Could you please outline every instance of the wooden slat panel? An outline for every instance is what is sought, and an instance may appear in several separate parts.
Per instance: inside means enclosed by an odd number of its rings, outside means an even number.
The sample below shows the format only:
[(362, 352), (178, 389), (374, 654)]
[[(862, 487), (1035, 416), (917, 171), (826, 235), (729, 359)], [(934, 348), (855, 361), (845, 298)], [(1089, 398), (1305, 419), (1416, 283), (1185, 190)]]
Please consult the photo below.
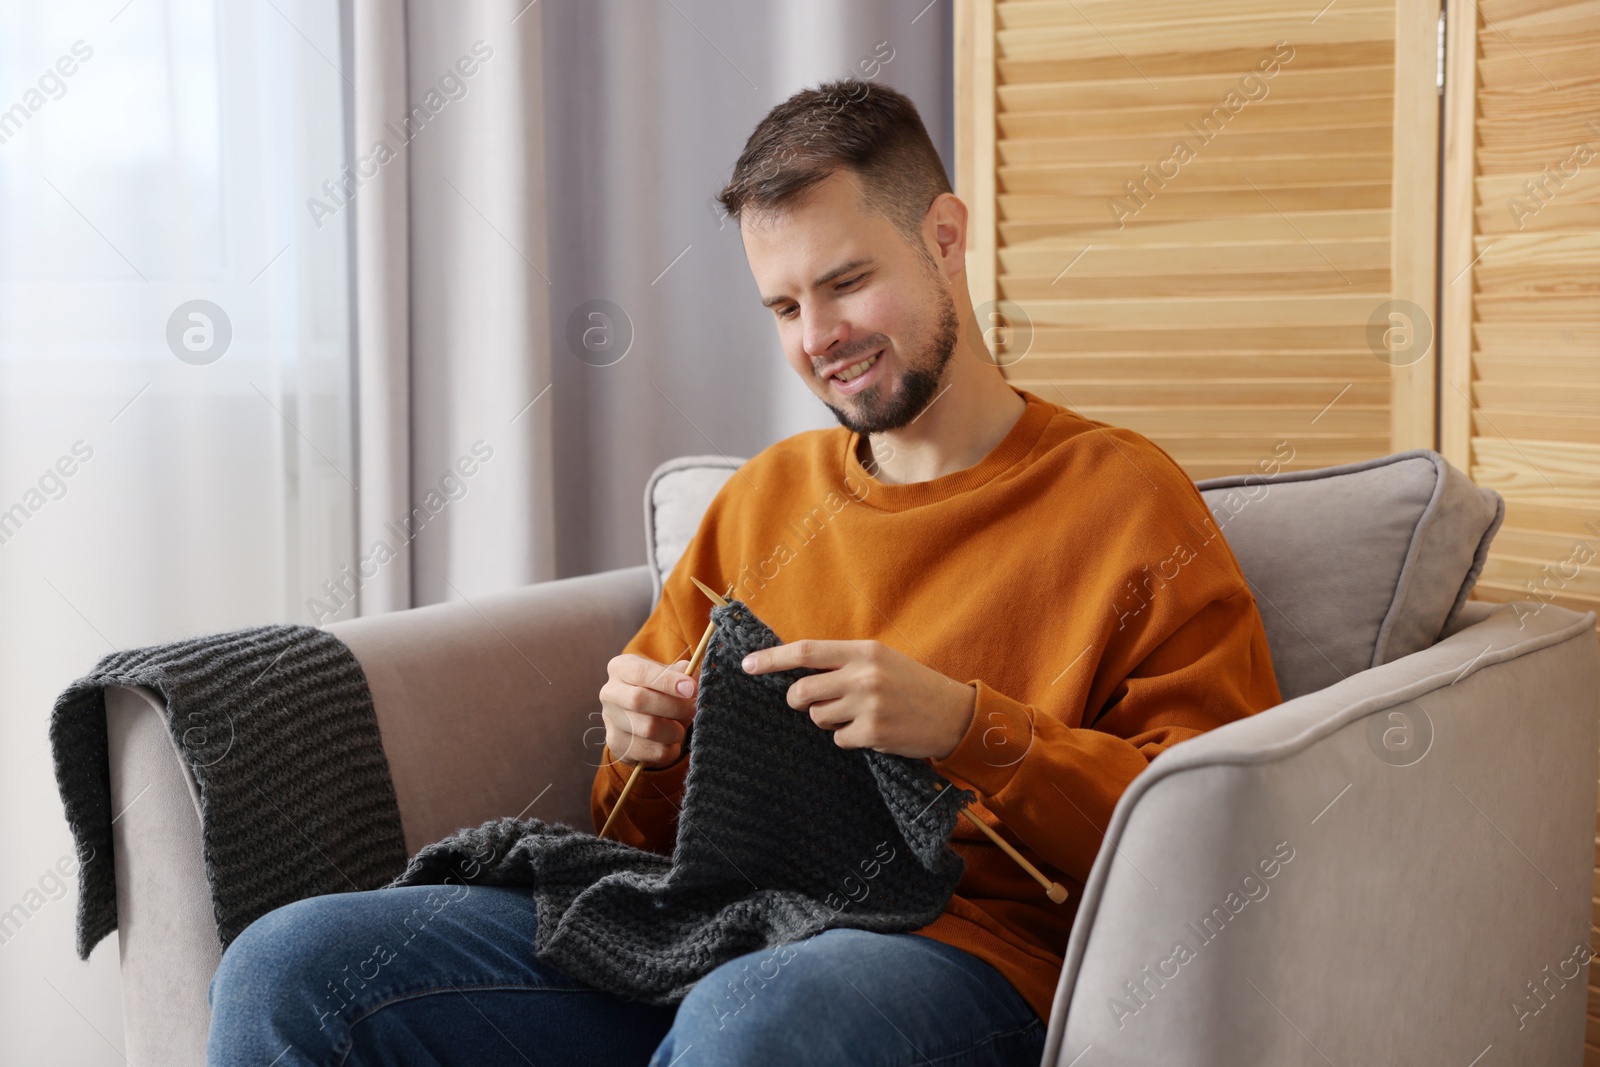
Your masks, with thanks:
[[(1521, 602), (1519, 614), (1554, 605), (1580, 611), (1600, 609), (1600, 234), (1600, 72), (1600, 5), (1590, 0), (1482, 0), (1479, 4), (1451, 5), (1442, 279), (1444, 300), (1441, 428), (1445, 454), (1478, 483), (1503, 495), (1507, 511), (1473, 595), (1481, 600)], [(1589, 986), (1584, 1063), (1600, 1065), (1600, 990)], [(1597, 834), (1591, 907), (1600, 930), (1600, 839)]]
[[(1208, 118), (1220, 129), (1232, 123), (1232, 116), (1222, 102), (1229, 87), (1225, 84), (1208, 102), (1149, 107), (1123, 107), (1087, 114), (1075, 109), (1004, 112), (999, 116), (999, 137), (1009, 140), (1064, 136), (1073, 140), (1144, 135), (1170, 136), (1171, 130), (1200, 129), (1196, 137), (1210, 131), (1201, 128)], [(1329, 128), (1387, 127), (1394, 107), (1391, 94), (1382, 94), (1317, 100), (1277, 101), (1267, 98), (1251, 102), (1251, 128), (1257, 132)]]
[[(1224, 129), (1212, 142), (1202, 143), (1197, 135), (1177, 127), (1168, 133), (1092, 138), (1078, 138), (1065, 134), (1049, 138), (1041, 137), (999, 142), (998, 149), (1001, 165), (1042, 165), (1125, 159), (1129, 164), (1127, 178), (1138, 178), (1140, 164), (1155, 164), (1172, 156), (1174, 143), (1187, 132), (1192, 151), (1212, 157), (1268, 161), (1276, 155), (1308, 155), (1329, 150), (1330, 133), (1320, 129), (1256, 132), (1238, 129), (1245, 121), (1243, 112), (1234, 125)], [(1339, 128), (1338, 141), (1344, 151), (1372, 154), (1387, 153), (1393, 131), (1386, 123)], [(1272, 175), (1264, 174), (1267, 189), (1272, 187)], [(1120, 187), (1109, 191), (1108, 195), (1121, 192)], [(1197, 122), (1203, 117), (1197, 112), (1195, 118)]]
[(1262, 364), (1255, 354), (1233, 351), (1174, 354), (1130, 353), (1125, 352), (1060, 355), (1042, 352), (1038, 346), (1016, 365), (1017, 376), (1056, 381), (1066, 388), (1083, 381), (1164, 381), (1179, 380), (1203, 387), (1207, 382), (1194, 382), (1192, 365), (1197, 355), (1205, 358), (1211, 372), (1208, 382), (1268, 381), (1282, 384), (1285, 389), (1295, 389), (1302, 381), (1313, 380), (1331, 384), (1372, 383), (1382, 387), (1388, 376), (1374, 373), (1370, 352), (1279, 352), (1271, 367), (1271, 378), (1251, 378), (1262, 371)]
[[(1102, 162), (1071, 160), (1059, 164), (1006, 166), (999, 169), (999, 186), (1002, 193), (1046, 193), (1105, 196), (1108, 189), (1120, 190), (1122, 182), (1132, 177), (1125, 161)], [(1315, 152), (1297, 156), (1279, 152), (1271, 157), (1276, 180), (1288, 185), (1366, 185), (1389, 180), (1391, 159), (1385, 150), (1364, 153), (1347, 152), (1334, 160)], [(1208, 155), (1184, 166), (1182, 186), (1188, 190), (1247, 189), (1260, 175), (1260, 159), (1252, 157), (1233, 159)]]
[[(1153, 198), (1148, 207), (1139, 207), (1136, 213), (1141, 221), (1150, 222), (1214, 218), (1221, 216), (1258, 215), (1269, 217), (1317, 212), (1381, 209), (1389, 206), (1390, 190), (1388, 182), (1360, 185), (1279, 185), (1274, 188), (1269, 202), (1253, 189), (1214, 191), (1186, 189), (1165, 192)], [(1050, 225), (1055, 232), (1094, 226), (1115, 225), (1120, 215), (1116, 205), (1123, 201), (1102, 195), (1076, 197), (1057, 194), (1000, 195), (999, 200), (1002, 234), (1023, 235), (1030, 227), (1015, 224)]]
[(1135, 280), (1126, 275), (1096, 276), (1073, 274), (1053, 281), (1044, 276), (1008, 277), (1005, 291), (1008, 298), (1017, 301), (1036, 301), (1058, 297), (1070, 299), (1113, 298), (1126, 295), (1133, 285), (1145, 296), (1161, 298), (1204, 295), (1237, 296), (1266, 293), (1345, 294), (1353, 290), (1370, 293), (1384, 293), (1390, 273), (1386, 266), (1380, 269), (1332, 271), (1328, 270), (1239, 272), (1219, 277), (1214, 274), (1149, 274)]
[[(1286, 271), (1379, 270), (1388, 268), (1388, 241), (1382, 237), (1313, 242), (1294, 234), (1276, 241), (1240, 239), (1233, 244), (1170, 242), (1143, 244), (1130, 241), (1101, 245), (1085, 240), (1068, 252), (1041, 242), (1007, 248), (1001, 252), (1001, 269), (1012, 278), (1035, 276), (1053, 280), (1088, 276), (1138, 278), (1169, 274), (1207, 272), (1258, 276)], [(1070, 264), (1070, 276), (1061, 273)]]
[[(1388, 381), (1349, 382), (1344, 380), (1310, 379), (1304, 381), (1217, 379), (1202, 383), (1186, 379), (1126, 381), (1092, 381), (1054, 382), (1075, 406), (1084, 405), (1103, 407), (1120, 406), (1192, 411), (1210, 415), (1218, 429), (1232, 421), (1235, 408), (1265, 409), (1274, 406), (1298, 407), (1307, 412), (1308, 421), (1337, 397), (1337, 403), (1367, 410), (1385, 410), (1388, 392)], [(1023, 388), (1028, 380), (1049, 382), (1049, 378), (1031, 379), (1042, 367), (1027, 359), (1016, 366), (1010, 380)]]
[[(1118, 57), (1138, 70), (1137, 56), (1195, 50), (1231, 48), (1243, 44), (1267, 48), (1285, 37), (1304, 34), (1304, 16), (1290, 4), (1281, 5), (1278, 10), (1255, 17), (1223, 17), (1181, 18), (1157, 22), (1133, 21), (1139, 14), (1138, 5), (1125, 4), (1107, 11), (1103, 21), (1084, 18), (1048, 26), (998, 30), (996, 39), (1002, 52), (1008, 59), (1051, 58), (1062, 54), (1085, 58)], [(1392, 39), (1394, 31), (1393, 7), (1382, 3), (1364, 8), (1342, 3), (1313, 27), (1318, 41), (1326, 43), (1363, 43)], [(1206, 10), (1202, 3), (1191, 10)]]
[[(998, 88), (1000, 108), (1008, 114), (1035, 110), (1082, 111), (1111, 107), (1145, 107), (1204, 103), (1208, 108), (1234, 86), (1239, 73), (1233, 71), (1164, 76), (1159, 87), (1129, 70), (1121, 77), (1082, 81), (1066, 80), (1005, 85)], [(1295, 79), (1276, 80), (1270, 91), (1270, 100), (1319, 100), (1347, 90), (1353, 78), (1376, 93), (1386, 92), (1393, 79), (1392, 66), (1387, 62), (1357, 70), (1347, 63), (1332, 69), (1297, 69)], [(1293, 65), (1300, 66), (1299, 54)]]
[[(1015, 0), (1000, 5), (999, 24), (1004, 29), (1038, 28), (1059, 25), (1081, 25), (1086, 21), (1097, 25), (1115, 19), (1119, 25), (1142, 24), (1169, 24), (1194, 17), (1197, 10), (1205, 9), (1191, 0), (1141, 0), (1135, 11), (1129, 11), (1126, 0)], [(1214, 9), (1231, 18), (1281, 18), (1285, 11), (1296, 11), (1295, 7), (1280, 0), (1230, 0), (1225, 9)], [(1308, 20), (1319, 12), (1316, 6), (1305, 2), (1300, 13)], [(1352, 7), (1372, 8), (1370, 1), (1353, 0)]]
[(1600, 546), (1600, 236), (1600, 130), (1591, 119), (1600, 103), (1600, 5), (1580, 0), (1518, 0), (1483, 6), (1495, 28), (1485, 31), (1475, 8), (1457, 12), (1451, 35), (1474, 46), (1453, 56), (1455, 145), (1449, 147), (1451, 183), (1462, 192), (1454, 202), (1471, 207), (1470, 223), (1446, 234), (1447, 257), (1470, 262), (1445, 264), (1454, 311), (1444, 335), (1457, 338), (1447, 357), (1449, 387), (1442, 397), (1455, 461), (1507, 499), (1507, 519), (1485, 566), (1484, 582), (1495, 589), (1543, 599), (1554, 591), (1574, 607), (1600, 607), (1600, 561), (1576, 562), (1575, 545)]
[(1224, 327), (1203, 327), (1186, 325), (1170, 328), (1125, 328), (1113, 330), (1035, 326), (1033, 351), (1061, 353), (1126, 351), (1155, 353), (1178, 352), (1210, 354), (1223, 350), (1262, 356), (1261, 373), (1270, 374), (1282, 350), (1352, 351), (1366, 346), (1366, 324), (1295, 324), (1276, 326), (1231, 325)]
[(1027, 353), (1003, 353), (1009, 380), (1100, 420), (1136, 429), (1162, 444), (1195, 478), (1250, 470), (1282, 440), (1295, 443), (1294, 470), (1390, 453), (1395, 371), (1370, 348), (1368, 320), (1392, 294), (1396, 7), (1393, 0), (1344, 0), (1320, 13), (1303, 0), (1003, 0), (995, 5), (997, 295), (1023, 312), (1032, 328)]
[[(1324, 436), (1362, 436), (1375, 440), (1383, 438), (1387, 428), (1387, 407), (1365, 407), (1340, 403), (1323, 413), (1323, 405), (1233, 406), (1224, 409), (1208, 408), (1126, 406), (1104, 407), (1073, 405), (1088, 417), (1131, 428), (1154, 438), (1166, 434), (1197, 437), (1210, 434), (1220, 438), (1230, 434), (1259, 438), (1281, 429), (1306, 428), (1315, 424)], [(1073, 392), (1064, 388), (1063, 392), (1070, 400)]]
[[(1102, 79), (1126, 79), (1135, 77), (1165, 84), (1166, 78), (1231, 73), (1234, 79), (1253, 69), (1262, 56), (1262, 46), (1254, 43), (1210, 50), (1183, 50), (1137, 56), (1137, 69), (1126, 56), (1036, 56), (1028, 58), (998, 58), (999, 84), (1004, 85), (1073, 82)], [(1304, 37), (1293, 17), (1286, 21), (1296, 39), (1293, 64), (1296, 73), (1343, 68), (1364, 74), (1370, 68), (1391, 66), (1394, 56), (1393, 38), (1326, 43)]]

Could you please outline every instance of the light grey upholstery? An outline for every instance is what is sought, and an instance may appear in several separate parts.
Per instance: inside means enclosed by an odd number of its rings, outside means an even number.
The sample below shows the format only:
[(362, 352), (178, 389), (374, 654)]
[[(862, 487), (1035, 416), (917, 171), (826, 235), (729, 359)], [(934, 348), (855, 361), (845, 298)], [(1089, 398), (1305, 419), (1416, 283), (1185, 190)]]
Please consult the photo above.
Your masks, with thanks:
[[(1522, 630), (1512, 610), (1504, 606), (1437, 645), (1188, 741), (1153, 761), (1118, 804), (1080, 907), (1051, 1020), (1047, 1064), (1150, 1065), (1469, 1064), (1492, 1044), (1496, 1064), (1580, 1064), (1585, 1014), (1588, 940), (1597, 762), (1596, 694), (1600, 687), (1593, 615), (1545, 609)], [(1269, 881), (1257, 866), (1282, 842), (1294, 853)], [(1547, 1008), (1524, 987), (1553, 973)], [(1179, 941), (1195, 953), (1187, 962), (1169, 962)], [(1217, 907), (1216, 933), (1200, 924)]]
[(1286, 700), (1325, 688), (1364, 669), (1390, 662), (1432, 645), (1469, 594), (1504, 515), (1499, 494), (1479, 488), (1435, 451), (1418, 449), (1361, 462), (1313, 470), (1216, 478), (1198, 482), (1201, 493), (1250, 582), (1262, 615), (1281, 691)]
[(660, 465), (647, 481), (644, 497), (647, 563), (652, 579), (652, 606), (659, 598), (663, 584), (697, 530), (702, 516), (718, 491), (745, 460), (717, 455), (702, 455), (675, 458)]
[[(1463, 599), (1500, 517), (1497, 503), (1426, 452), (1279, 479), (1269, 487), (1203, 484), (1215, 513), (1227, 492), (1255, 492), (1221, 527), (1250, 580), (1339, 668), (1328, 683), (1261, 714), (1190, 740), (1158, 758), (1121, 799), (1085, 892), (1051, 1018), (1046, 1065), (1468, 1063), (1492, 1043), (1492, 1063), (1578, 1064), (1583, 1040), (1585, 978), (1562, 979), (1575, 946), (1587, 943), (1600, 682), (1593, 616), (1547, 605), (1521, 625), (1513, 609)], [(648, 566), (536, 585), (499, 595), (334, 625), (368, 673), (410, 848), (495, 816), (527, 813), (588, 828), (588, 794), (600, 741), (596, 698), (608, 660), (640, 626), (709, 502), (740, 461), (696, 456), (662, 466), (645, 490)], [(219, 952), (199, 858), (199, 815), (155, 699), (140, 689), (109, 694), (114, 811), (127, 810), (114, 826), (129, 1064), (201, 1064), (206, 990)], [(1180, 939), (1218, 905), (1220, 933), (1166, 980), (1159, 970)], [(1295, 852), (1265, 880), (1259, 865), (1280, 842)], [(1541, 1011), (1518, 1019), (1518, 997)], [(1363, 635), (1344, 638), (1340, 617)], [(1543, 983), (1542, 1002), (1524, 984)], [(1142, 1003), (1125, 983), (1143, 983)]]
[(200, 847), (201, 828), (195, 783), (168, 730), (166, 707), (157, 694), (145, 688), (118, 688), (107, 691), (106, 706), (112, 813), (118, 813), (112, 827), (118, 915), (117, 939), (122, 975), (125, 1055), (131, 1065), (202, 1064), (209, 1019), (207, 988), (222, 954)]

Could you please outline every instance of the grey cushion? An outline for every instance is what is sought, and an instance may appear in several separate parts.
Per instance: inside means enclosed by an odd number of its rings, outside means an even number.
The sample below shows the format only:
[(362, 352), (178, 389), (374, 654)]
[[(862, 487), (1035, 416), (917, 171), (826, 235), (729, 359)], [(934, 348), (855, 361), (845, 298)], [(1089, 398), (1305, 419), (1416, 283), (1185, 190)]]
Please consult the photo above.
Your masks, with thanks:
[(1280, 687), (1285, 701), (1324, 688), (1348, 676), (1430, 647), (1440, 638), (1469, 594), (1505, 512), (1500, 494), (1477, 486), (1433, 450), (1417, 449), (1356, 463), (1305, 471), (1228, 476), (1196, 483), (1251, 585), (1262, 615)]
[[(1417, 449), (1361, 462), (1306, 471), (1219, 477), (1197, 484), (1251, 585), (1264, 621), (1279, 686), (1285, 700), (1324, 688), (1343, 678), (1432, 646), (1444, 633), (1471, 590), (1505, 510), (1499, 494), (1476, 486), (1435, 451)], [(706, 507), (743, 460), (721, 456), (692, 456), (670, 460), (654, 472), (645, 491), (646, 545), (655, 598), (695, 532)]]
[(647, 482), (644, 497), (647, 560), (652, 580), (652, 607), (659, 598), (662, 586), (698, 529), (702, 516), (721, 487), (746, 460), (719, 455), (682, 456), (666, 461), (656, 468)]

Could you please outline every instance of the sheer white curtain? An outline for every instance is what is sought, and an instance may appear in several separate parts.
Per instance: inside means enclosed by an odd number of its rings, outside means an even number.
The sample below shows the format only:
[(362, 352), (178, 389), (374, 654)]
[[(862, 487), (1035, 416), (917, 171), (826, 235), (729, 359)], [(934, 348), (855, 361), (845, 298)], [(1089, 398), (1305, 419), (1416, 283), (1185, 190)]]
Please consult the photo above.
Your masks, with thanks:
[(7, 695), (0, 708), (0, 1063), (121, 1064), (116, 947), (105, 941), (85, 966), (72, 953), (75, 890), (71, 846), (53, 781), (46, 727), (54, 695), (107, 651), (268, 621), (308, 621), (306, 602), (351, 554), (355, 543), (347, 229), (337, 217), (316, 227), (305, 203), (342, 166), (346, 136), (338, 6), (314, 0), (237, 3), (220, 0), (0, 3), (0, 675)]

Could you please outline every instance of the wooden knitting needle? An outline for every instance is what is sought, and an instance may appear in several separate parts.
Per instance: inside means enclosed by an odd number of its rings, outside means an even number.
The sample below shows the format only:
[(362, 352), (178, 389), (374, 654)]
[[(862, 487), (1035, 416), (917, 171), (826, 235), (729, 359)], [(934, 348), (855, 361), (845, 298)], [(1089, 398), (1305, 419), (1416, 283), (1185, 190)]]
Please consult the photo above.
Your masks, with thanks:
[[(598, 836), (604, 838), (610, 826), (618, 814), (640, 776), (643, 769), (643, 763), (635, 764), (614, 806)], [(714, 620), (708, 625), (692, 655), (686, 672), (690, 677), (695, 677), (714, 630)], [(728, 602), (698, 580), (691, 576), (691, 581), (705, 593), (717, 606), (726, 607)]]
[(1041, 885), (1052, 902), (1059, 904), (1065, 901), (1068, 894), (1066, 889), (1058, 883), (1048, 879), (1032, 864), (986, 824), (973, 815), (968, 807), (963, 806), (960, 813), (965, 816)]

